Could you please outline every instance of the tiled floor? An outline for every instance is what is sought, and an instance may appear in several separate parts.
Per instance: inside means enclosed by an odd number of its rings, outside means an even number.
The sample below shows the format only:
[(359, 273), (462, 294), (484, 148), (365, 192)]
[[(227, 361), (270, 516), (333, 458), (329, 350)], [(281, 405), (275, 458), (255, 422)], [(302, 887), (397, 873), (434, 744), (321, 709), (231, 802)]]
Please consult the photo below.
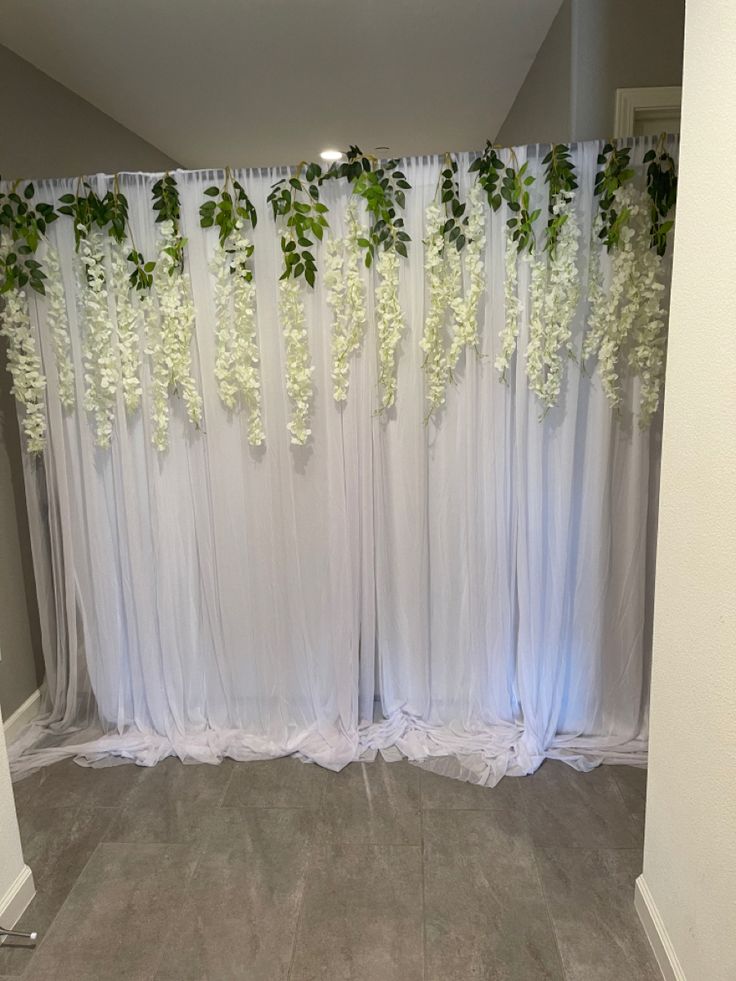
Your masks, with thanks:
[(84, 769), (66, 761), (15, 785), (25, 856), (33, 871), (39, 892), (20, 925), (41, 932), (37, 949), (7, 944), (0, 947), (0, 977), (38, 981), (550, 981), (657, 981), (659, 976), (633, 908), (633, 882), (641, 866), (645, 772), (628, 768), (604, 766), (586, 775), (549, 761), (531, 778), (507, 778), (491, 791), (427, 773), (406, 763), (353, 764), (339, 774), (289, 759), (258, 763), (186, 766), (170, 759), (150, 770), (127, 765), (101, 770)]

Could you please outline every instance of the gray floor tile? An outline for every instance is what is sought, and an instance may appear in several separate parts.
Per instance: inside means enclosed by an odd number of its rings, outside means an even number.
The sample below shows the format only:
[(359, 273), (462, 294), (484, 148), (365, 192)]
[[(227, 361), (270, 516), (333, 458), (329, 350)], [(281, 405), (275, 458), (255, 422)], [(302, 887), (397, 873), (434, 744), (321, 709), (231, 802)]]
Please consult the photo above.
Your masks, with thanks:
[(661, 981), (661, 977), (634, 908), (634, 882), (641, 869), (641, 856), (639, 850), (559, 848), (538, 850), (537, 859), (550, 913), (554, 923), (568, 981)]
[(562, 762), (547, 760), (536, 773), (520, 779), (520, 791), (534, 843), (541, 847), (637, 847), (642, 844), (641, 829), (631, 816), (623, 801), (613, 774), (608, 766), (601, 766), (587, 773), (578, 772)]
[(124, 805), (105, 837), (105, 841), (167, 843), (192, 843), (208, 833), (212, 817), (224, 796), (232, 771), (232, 761), (227, 760), (216, 766), (206, 764), (184, 765), (178, 759), (168, 758), (147, 771), (127, 795)]
[(104, 843), (99, 845), (76, 883), (33, 959), (24, 981), (151, 981), (165, 930), (180, 915), (187, 881), (193, 869), (192, 851), (188, 846), (176, 845), (124, 844)]
[(505, 777), (493, 788), (483, 787), (443, 776), (421, 769), (421, 786), (422, 808), (426, 810), (441, 809), (493, 809), (507, 806), (520, 807), (519, 778)]
[(309, 809), (261, 809), (223, 808), (216, 812), (212, 830), (189, 885), (186, 903), (164, 947), (155, 981), (285, 981), (291, 957), (299, 907), (302, 897), (317, 814)]
[(130, 763), (101, 768), (83, 767), (68, 759), (44, 768), (13, 785), (17, 809), (20, 816), (28, 808), (47, 806), (70, 806), (82, 804), (89, 806), (118, 806), (147, 770)]
[(639, 835), (643, 839), (645, 816), (647, 776), (647, 770), (631, 766), (612, 765), (607, 767), (613, 774), (620, 793), (629, 812), (639, 831)]
[[(17, 924), (18, 930), (37, 931), (42, 940), (77, 879), (106, 831), (116, 812), (111, 808), (38, 806), (24, 811), (20, 819), (20, 826), (24, 857), (34, 876), (36, 896)], [(37, 945), (26, 941), (8, 939), (0, 948), (0, 970), (11, 975), (19, 975), (29, 964)]]
[(416, 846), (384, 846), (331, 844), (322, 842), (317, 846), (307, 882), (289, 981), (423, 981), (421, 849)]
[(424, 816), (424, 860), (427, 981), (563, 981), (561, 961), (541, 889), (533, 851), (522, 814), (510, 807), (490, 811), (470, 810), (425, 811)]
[(392, 763), (377, 760), (371, 763), (352, 763), (338, 773), (327, 773), (321, 813), (321, 831), (336, 841), (352, 844), (421, 844), (420, 771), (404, 761)]
[(260, 807), (301, 807), (314, 808), (319, 806), (321, 802), (327, 771), (315, 764), (304, 763), (293, 757), (235, 764), (223, 806)]

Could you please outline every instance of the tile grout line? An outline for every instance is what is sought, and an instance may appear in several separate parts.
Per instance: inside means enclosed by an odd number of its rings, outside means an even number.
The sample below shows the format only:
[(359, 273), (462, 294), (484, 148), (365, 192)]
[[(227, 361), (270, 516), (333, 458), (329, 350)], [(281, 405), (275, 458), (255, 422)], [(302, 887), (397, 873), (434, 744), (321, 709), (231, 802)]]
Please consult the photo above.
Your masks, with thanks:
[(532, 850), (533, 861), (541, 896), (543, 900), (548, 921), (552, 930), (564, 981), (570, 981), (565, 962), (563, 958), (557, 929), (553, 918), (551, 912), (548, 898), (543, 884), (537, 856), (538, 847), (533, 843), (530, 835), (530, 842)]
[(295, 962), (300, 929), (302, 918), (306, 892), (316, 845), (316, 837), (318, 829), (318, 819), (322, 812), (327, 789), (327, 781), (323, 779), (323, 785), (321, 789), (319, 806), (314, 809), (310, 809), (316, 816), (310, 839), (308, 860), (305, 864), (304, 878), (293, 935), (291, 953), (285, 981), (291, 981)]

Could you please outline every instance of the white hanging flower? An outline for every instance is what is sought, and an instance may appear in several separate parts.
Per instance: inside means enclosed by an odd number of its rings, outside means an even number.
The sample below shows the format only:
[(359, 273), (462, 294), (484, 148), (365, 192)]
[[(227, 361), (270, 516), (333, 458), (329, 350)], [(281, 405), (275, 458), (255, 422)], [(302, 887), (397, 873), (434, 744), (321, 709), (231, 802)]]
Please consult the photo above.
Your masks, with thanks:
[(45, 289), (47, 300), (47, 323), (53, 346), (58, 380), (59, 398), (65, 410), (69, 411), (75, 406), (76, 398), (68, 316), (65, 293), (61, 273), (58, 252), (49, 245), (47, 251), (44, 268), (46, 275)]
[(455, 368), (463, 349), (467, 347), (477, 350), (479, 346), (478, 325), (478, 309), (481, 298), (486, 289), (485, 252), (486, 247), (484, 194), (478, 183), (474, 182), (468, 194), (467, 205), (468, 221), (465, 232), (467, 241), (463, 254), (463, 260), (466, 276), (466, 287), (464, 295), (455, 299), (452, 304), (455, 315), (455, 328), (448, 356), (448, 366), (451, 373)]
[(663, 259), (645, 240), (640, 245), (640, 258), (638, 264), (638, 271), (640, 303), (634, 322), (628, 359), (629, 366), (640, 376), (640, 404), (639, 423), (642, 428), (646, 428), (659, 407), (665, 374), (666, 325), (665, 293)]
[(178, 233), (172, 221), (168, 220), (159, 224), (160, 234), (154, 284), (158, 305), (158, 316), (153, 315), (153, 307), (149, 305), (147, 320), (148, 353), (152, 363), (153, 414), (154, 429), (152, 442), (161, 452), (168, 446), (169, 394), (171, 389), (181, 395), (191, 421), (198, 427), (202, 418), (202, 399), (193, 376), (191, 347), (195, 324), (195, 314), (189, 275), (181, 272), (169, 250), (174, 250), (178, 242)]
[(518, 294), (517, 243), (513, 241), (512, 236), (507, 233), (506, 239), (505, 258), (504, 294), (505, 302), (505, 324), (500, 336), (501, 344), (501, 350), (495, 361), (495, 368), (499, 372), (502, 382), (507, 380), (511, 360), (515, 352), (520, 328), (522, 307)]
[(569, 355), (572, 336), (572, 324), (580, 297), (579, 276), (577, 262), (580, 232), (575, 210), (573, 194), (562, 192), (553, 205), (553, 214), (566, 216), (557, 240), (554, 256), (547, 262), (543, 256), (533, 259), (531, 270), (529, 341), (526, 354), (527, 370), (530, 389), (536, 393), (547, 410), (555, 405), (559, 397), (564, 359)]
[[(94, 229), (80, 239), (79, 292), (80, 310), (84, 331), (83, 356), (85, 388), (84, 408), (94, 416), (97, 446), (106, 447), (110, 445), (113, 425), (116, 396), (120, 376), (117, 347), (114, 341), (113, 327), (109, 309), (105, 265), (104, 237), (100, 229)], [(85, 231), (84, 226), (80, 226), (80, 231)]]
[(379, 281), (376, 291), (376, 318), (378, 338), (379, 386), (381, 394), (381, 410), (387, 409), (395, 403), (397, 382), (396, 377), (396, 364), (397, 350), (405, 325), (399, 298), (399, 257), (392, 249), (378, 253), (376, 264)]
[(313, 392), (312, 376), (314, 369), (311, 360), (306, 325), (305, 308), (302, 292), (303, 286), (299, 281), (290, 278), (279, 281), (279, 314), (285, 341), (286, 373), (286, 389), (292, 405), (291, 417), (287, 427), (291, 435), (291, 443), (299, 445), (305, 445), (311, 433), (309, 422)]
[(325, 282), (327, 289), (327, 301), (333, 312), (332, 346), (333, 360), (332, 374), (334, 400), (340, 402), (347, 398), (349, 384), (350, 358), (361, 346), (367, 318), (365, 286), (360, 271), (360, 246), (357, 240), (365, 235), (360, 226), (355, 202), (351, 201), (346, 211), (347, 233), (343, 239), (328, 241), (325, 251)]
[(427, 382), (426, 397), (430, 405), (430, 412), (444, 404), (449, 373), (449, 364), (445, 333), (453, 329), (454, 311), (462, 299), (462, 272), (460, 255), (454, 245), (446, 243), (442, 233), (445, 218), (444, 209), (435, 203), (428, 205), (425, 215), (427, 237), (425, 241), (425, 266), (429, 295), (429, 309), (425, 319), (424, 329), (420, 347), (425, 353), (423, 365)]
[[(596, 355), (602, 387), (612, 407), (620, 405), (622, 398), (620, 379), (621, 362), (623, 358), (641, 377), (640, 424), (645, 427), (658, 407), (664, 377), (665, 315), (664, 304), (663, 261), (650, 247), (650, 222), (648, 196), (629, 184), (617, 190), (615, 208), (620, 215), (626, 209), (629, 219), (621, 230), (619, 243), (610, 256), (610, 279), (608, 289), (604, 289), (601, 262), (604, 246), (599, 246), (591, 263), (590, 292), (590, 312), (583, 352), (584, 359)], [(601, 227), (599, 218), (594, 225), (594, 242)]]
[(120, 365), (120, 373), (122, 392), (126, 410), (130, 413), (135, 412), (139, 405), (142, 397), (142, 390), (140, 378), (141, 358), (141, 350), (139, 336), (139, 310), (133, 298), (127, 263), (127, 256), (130, 251), (129, 243), (117, 243), (111, 239), (110, 244), (112, 280), (115, 304)]
[(0, 312), (0, 334), (8, 339), (7, 367), (13, 381), (11, 390), (17, 401), (24, 406), (25, 411), (21, 426), (25, 436), (27, 452), (34, 454), (42, 452), (45, 448), (47, 427), (44, 401), (46, 381), (31, 324), (26, 293), (16, 287), (3, 295), (4, 307)]
[(260, 445), (266, 440), (262, 422), (260, 360), (255, 314), (256, 304), (256, 287), (253, 281), (249, 261), (254, 248), (243, 231), (244, 223), (238, 219), (235, 231), (224, 246), (217, 244), (211, 267), (215, 278), (214, 297), (216, 320), (216, 349), (215, 374), (221, 399), (228, 409), (234, 409), (241, 398), (248, 411), (248, 440), (251, 445)]

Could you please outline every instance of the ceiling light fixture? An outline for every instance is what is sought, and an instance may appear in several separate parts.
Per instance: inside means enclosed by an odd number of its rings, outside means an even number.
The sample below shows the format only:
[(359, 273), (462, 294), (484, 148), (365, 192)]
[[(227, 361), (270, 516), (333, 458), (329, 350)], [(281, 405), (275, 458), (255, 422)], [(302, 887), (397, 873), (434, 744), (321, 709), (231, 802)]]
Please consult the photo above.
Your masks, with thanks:
[(320, 152), (320, 156), (323, 160), (328, 161), (335, 161), (339, 160), (343, 157), (343, 153), (341, 151), (333, 149), (326, 149)]

